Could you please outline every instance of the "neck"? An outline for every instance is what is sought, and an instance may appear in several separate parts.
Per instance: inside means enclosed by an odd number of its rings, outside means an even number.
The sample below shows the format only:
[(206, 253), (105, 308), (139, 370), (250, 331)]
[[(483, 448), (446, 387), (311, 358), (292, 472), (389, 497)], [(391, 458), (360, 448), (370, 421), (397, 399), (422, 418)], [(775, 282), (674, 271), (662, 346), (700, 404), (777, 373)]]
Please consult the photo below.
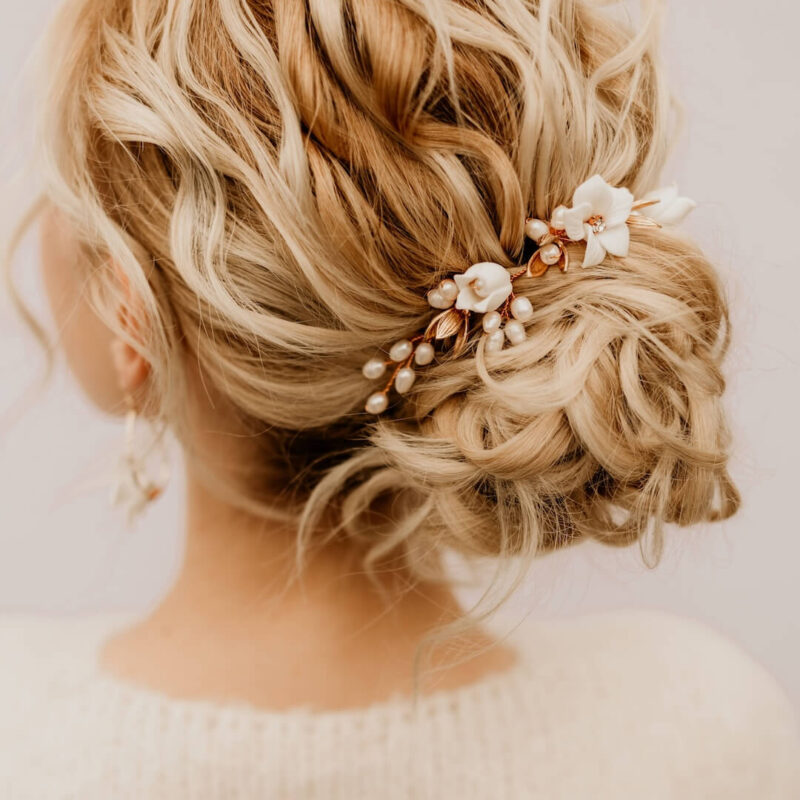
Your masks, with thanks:
[(265, 521), (238, 510), (209, 491), (190, 471), (187, 477), (187, 508), (185, 553), (182, 567), (172, 588), (156, 611), (161, 619), (185, 626), (200, 626), (207, 631), (244, 633), (247, 627), (262, 640), (286, 641), (285, 636), (305, 650), (326, 646), (346, 635), (352, 640), (369, 640), (391, 636), (399, 639), (420, 638), (425, 632), (458, 618), (462, 611), (448, 587), (422, 583), (413, 587), (409, 577), (400, 572), (369, 577), (363, 570), (356, 550), (344, 544), (332, 544), (317, 550), (309, 557), (298, 580), (289, 581), (295, 570), (296, 530), (289, 525)]
[[(403, 584), (396, 574), (377, 584), (364, 573), (353, 550), (343, 545), (324, 547), (308, 560), (299, 581), (288, 582), (295, 563), (295, 532), (290, 526), (266, 523), (231, 507), (212, 493), (190, 472), (188, 476), (186, 548), (182, 569), (168, 594), (146, 619), (107, 642), (100, 660), (110, 672), (178, 696), (231, 697), (275, 709), (306, 702), (321, 708), (360, 706), (412, 690), (415, 658), (426, 635), (461, 616), (461, 608), (446, 586)], [(469, 650), (488, 650), (477, 657), (450, 665), (451, 650), (430, 652), (437, 670), (421, 689), (470, 683), (485, 672), (509, 666), (514, 654), (503, 648), (488, 649), (492, 641), (477, 630), (457, 643)]]

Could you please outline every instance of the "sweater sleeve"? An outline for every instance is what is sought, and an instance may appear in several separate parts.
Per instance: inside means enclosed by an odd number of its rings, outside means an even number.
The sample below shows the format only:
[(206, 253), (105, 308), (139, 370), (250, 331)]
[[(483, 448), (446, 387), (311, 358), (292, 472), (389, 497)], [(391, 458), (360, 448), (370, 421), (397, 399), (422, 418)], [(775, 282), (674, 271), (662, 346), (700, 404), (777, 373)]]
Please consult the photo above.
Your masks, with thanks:
[(775, 679), (758, 663), (716, 633), (699, 648), (698, 654), (705, 664), (708, 697), (695, 696), (698, 710), (710, 712), (710, 704), (715, 703), (721, 724), (715, 725), (717, 739), (709, 750), (716, 762), (710, 764), (716, 797), (769, 800), (800, 800), (800, 739), (796, 716), (786, 695)]
[(58, 696), (64, 684), (69, 685), (74, 669), (83, 669), (86, 663), (90, 663), (98, 642), (104, 634), (126, 620), (129, 614), (109, 614), (86, 618), (59, 618), (20, 613), (1, 613), (0, 618), (0, 747), (5, 737), (15, 737), (20, 730), (30, 726), (38, 713), (45, 711), (53, 698)]
[(47, 660), (46, 639), (42, 638), (39, 624), (22, 615), (5, 614), (0, 617), (0, 749), (5, 744), (9, 736), (13, 738), (38, 706), (45, 702), (43, 677), (46, 672)]
[(642, 613), (637, 624), (648, 629), (640, 634), (649, 643), (647, 661), (653, 671), (650, 680), (660, 681), (662, 685), (649, 687), (664, 713), (676, 721), (675, 729), (682, 731), (683, 742), (676, 742), (676, 761), (685, 760), (675, 768), (683, 773), (682, 796), (707, 800), (800, 800), (800, 734), (796, 715), (786, 694), (775, 678), (757, 661), (727, 637), (698, 622), (665, 614)]

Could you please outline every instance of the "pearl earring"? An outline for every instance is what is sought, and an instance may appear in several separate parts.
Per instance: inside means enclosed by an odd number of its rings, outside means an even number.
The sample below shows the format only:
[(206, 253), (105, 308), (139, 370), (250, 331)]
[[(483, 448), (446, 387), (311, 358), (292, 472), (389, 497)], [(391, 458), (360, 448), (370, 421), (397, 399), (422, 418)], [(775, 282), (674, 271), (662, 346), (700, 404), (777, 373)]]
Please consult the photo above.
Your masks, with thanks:
[[(129, 395), (126, 399), (128, 407), (125, 420), (123, 451), (120, 456), (111, 497), (112, 504), (123, 509), (130, 525), (145, 507), (162, 495), (169, 481), (170, 471), (168, 456), (164, 440), (166, 431), (164, 427), (153, 428), (143, 437), (137, 435), (138, 423), (138, 414), (132, 399)], [(155, 460), (155, 477), (150, 476), (149, 469)]]

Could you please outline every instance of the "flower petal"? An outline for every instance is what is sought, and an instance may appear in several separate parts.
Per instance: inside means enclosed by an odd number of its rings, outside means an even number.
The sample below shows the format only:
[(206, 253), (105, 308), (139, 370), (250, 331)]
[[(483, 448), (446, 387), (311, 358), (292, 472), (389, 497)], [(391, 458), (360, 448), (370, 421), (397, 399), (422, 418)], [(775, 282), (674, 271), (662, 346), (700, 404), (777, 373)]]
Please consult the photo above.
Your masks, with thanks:
[(473, 307), (473, 310), (479, 313), (486, 313), (495, 310), (502, 305), (511, 293), (512, 289), (510, 283), (508, 287), (499, 287)]
[(469, 283), (472, 278), (466, 273), (457, 274), (453, 275), (453, 279), (460, 290), (468, 286)]
[(674, 225), (679, 223), (696, 207), (696, 203), (689, 198), (683, 197), (678, 197), (663, 208), (663, 204), (653, 207), (659, 215), (652, 218), (665, 225)]
[(569, 238), (573, 241), (582, 241), (585, 237), (584, 224), (591, 215), (592, 209), (588, 203), (584, 203), (564, 212), (563, 218), (566, 232)]
[(468, 286), (461, 289), (456, 299), (455, 306), (456, 309), (465, 310), (476, 310), (476, 305), (480, 303), (482, 299), (477, 296)]
[(614, 227), (610, 227), (597, 235), (601, 243), (605, 250), (613, 255), (620, 257), (627, 256), (629, 251), (630, 235), (630, 231), (626, 223)]
[(663, 207), (669, 204), (678, 197), (678, 188), (676, 182), (668, 186), (660, 188), (648, 194), (643, 200), (646, 201), (658, 200), (660, 202), (660, 206), (653, 206), (648, 208), (656, 208)]
[(601, 263), (605, 259), (606, 252), (600, 240), (588, 224), (587, 227), (587, 245), (584, 260), (581, 267), (586, 267), (595, 266)]
[(631, 192), (626, 188), (616, 188), (612, 190), (612, 202), (605, 214), (605, 219), (606, 223), (609, 228), (624, 224), (627, 220), (631, 213), (634, 202), (634, 198)]
[(610, 207), (612, 200), (612, 188), (598, 173), (577, 187), (573, 196), (573, 207), (577, 207), (586, 204), (590, 206), (591, 213), (605, 214)]
[[(477, 311), (484, 313), (497, 307), (510, 295), (512, 288), (510, 274), (506, 268), (494, 262), (481, 262), (470, 266), (465, 272), (452, 276), (459, 290), (455, 305), (455, 309)], [(473, 282), (477, 279), (481, 281), (482, 286), (480, 295), (475, 291)]]

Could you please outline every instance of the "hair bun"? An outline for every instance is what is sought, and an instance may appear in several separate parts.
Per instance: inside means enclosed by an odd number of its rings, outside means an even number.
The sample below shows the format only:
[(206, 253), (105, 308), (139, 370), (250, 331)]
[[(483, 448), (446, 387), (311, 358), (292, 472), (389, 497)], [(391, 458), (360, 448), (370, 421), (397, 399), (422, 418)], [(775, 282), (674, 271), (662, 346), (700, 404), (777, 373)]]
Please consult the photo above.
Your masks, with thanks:
[(715, 271), (696, 247), (674, 233), (641, 231), (633, 239), (629, 256), (612, 264), (539, 278), (528, 285), (535, 310), (527, 341), (493, 357), (491, 369), (478, 351), (475, 365), (457, 360), (442, 364), (420, 384), (415, 402), (421, 416), (421, 432), (408, 420), (382, 421), (372, 438), (395, 474), (394, 485), (406, 487), (429, 499), (428, 534), (467, 552), (501, 555), (549, 549), (589, 536), (617, 546), (631, 543), (652, 527), (656, 552), (664, 522), (686, 524), (729, 517), (738, 507), (738, 495), (726, 472), (728, 437), (720, 400), (725, 385), (720, 366), (728, 343), (727, 310)]

